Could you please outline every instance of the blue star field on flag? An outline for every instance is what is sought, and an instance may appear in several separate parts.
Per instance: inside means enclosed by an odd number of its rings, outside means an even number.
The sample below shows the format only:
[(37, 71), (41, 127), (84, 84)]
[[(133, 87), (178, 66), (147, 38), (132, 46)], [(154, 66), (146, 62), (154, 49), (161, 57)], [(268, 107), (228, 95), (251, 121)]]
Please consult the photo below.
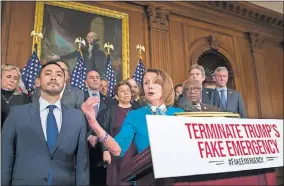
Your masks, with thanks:
[(23, 69), (22, 72), (22, 81), (25, 87), (28, 91), (28, 92), (32, 92), (34, 89), (35, 80), (38, 75), (39, 75), (41, 67), (42, 67), (39, 60), (36, 52), (34, 51), (32, 55), (29, 59), (27, 63)]
[(138, 62), (138, 64), (135, 71), (133, 75), (133, 79), (136, 81), (138, 85), (140, 85), (142, 81), (142, 78), (146, 70), (141, 58), (140, 58)]
[(77, 60), (77, 63), (72, 72), (71, 79), (71, 86), (76, 87), (84, 91), (88, 90), (87, 89), (85, 82), (86, 78), (86, 72), (87, 74), (86, 68), (83, 57), (81, 56), (79, 56)]
[(114, 89), (116, 85), (116, 77), (113, 69), (112, 68), (110, 56), (111, 55), (107, 55), (107, 68), (105, 73), (104, 76), (107, 80), (109, 84), (108, 89), (108, 95), (109, 97), (113, 97), (114, 95)]

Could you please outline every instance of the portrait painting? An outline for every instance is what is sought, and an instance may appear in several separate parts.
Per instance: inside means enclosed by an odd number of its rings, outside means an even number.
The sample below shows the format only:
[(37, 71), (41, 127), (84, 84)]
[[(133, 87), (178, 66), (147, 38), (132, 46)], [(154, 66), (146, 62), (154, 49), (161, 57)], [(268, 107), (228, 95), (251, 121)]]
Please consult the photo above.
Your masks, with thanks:
[[(105, 74), (107, 63), (105, 43), (109, 43), (114, 46), (114, 50), (110, 50), (110, 55), (113, 69), (115, 73), (117, 81), (127, 78), (129, 74), (128, 37), (128, 14), (118, 12), (111, 10), (99, 8), (95, 6), (72, 2), (37, 2), (35, 21), (35, 31), (43, 34), (43, 38), (38, 43), (38, 55), (42, 63), (52, 60), (60, 59), (68, 63), (71, 71), (76, 66), (78, 57), (80, 54), (83, 56), (86, 68), (89, 70), (93, 69), (99, 72), (102, 77)], [(85, 40), (85, 45), (81, 44), (81, 54), (78, 50), (78, 43), (73, 42), (79, 37)], [(34, 38), (34, 43), (36, 42)]]

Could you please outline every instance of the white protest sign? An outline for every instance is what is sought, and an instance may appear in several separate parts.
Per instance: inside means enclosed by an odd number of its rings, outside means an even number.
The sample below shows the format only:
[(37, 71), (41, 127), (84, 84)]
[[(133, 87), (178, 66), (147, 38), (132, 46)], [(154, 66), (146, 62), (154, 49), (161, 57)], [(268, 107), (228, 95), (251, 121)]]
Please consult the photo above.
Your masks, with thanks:
[(210, 117), (201, 117), (159, 116), (146, 115), (150, 143), (151, 153), (155, 178), (160, 178), (186, 176), (247, 170), (277, 167), (283, 166), (283, 120), (271, 119), (244, 119), (232, 118)]

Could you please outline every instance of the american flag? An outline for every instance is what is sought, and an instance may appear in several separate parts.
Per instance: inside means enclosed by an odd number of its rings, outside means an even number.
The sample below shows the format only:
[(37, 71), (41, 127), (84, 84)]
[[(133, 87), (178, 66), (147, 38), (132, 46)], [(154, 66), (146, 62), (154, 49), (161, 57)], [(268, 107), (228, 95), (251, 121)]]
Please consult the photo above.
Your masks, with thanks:
[(77, 60), (77, 63), (72, 72), (71, 79), (71, 86), (76, 87), (84, 91), (88, 90), (87, 89), (85, 82), (86, 78), (86, 69), (83, 57), (80, 55)]
[(138, 62), (138, 66), (137, 64), (136, 70), (133, 75), (133, 78), (137, 83), (139, 85), (141, 84), (143, 75), (144, 74), (146, 70), (141, 58), (140, 58)]
[(37, 77), (39, 73), (42, 66), (41, 65), (36, 52), (34, 51), (32, 55), (29, 59), (27, 63), (22, 71), (22, 81), (25, 87), (28, 91), (29, 93), (33, 91), (34, 89), (35, 78)]
[(107, 68), (105, 73), (104, 76), (107, 80), (109, 84), (108, 89), (108, 95), (109, 97), (113, 97), (114, 95), (114, 90), (116, 83), (116, 77), (113, 69), (112, 68), (110, 57), (109, 53), (107, 56)]

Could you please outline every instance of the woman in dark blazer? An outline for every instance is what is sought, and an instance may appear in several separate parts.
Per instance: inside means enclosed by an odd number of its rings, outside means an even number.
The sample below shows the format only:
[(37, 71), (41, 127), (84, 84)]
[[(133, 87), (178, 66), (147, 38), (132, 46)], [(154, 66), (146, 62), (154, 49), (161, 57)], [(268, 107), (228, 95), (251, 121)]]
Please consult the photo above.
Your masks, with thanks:
[(17, 66), (8, 64), (4, 64), (1, 68), (1, 129), (9, 113), (12, 106), (26, 104), (30, 102), (28, 95), (24, 94), (22, 94), (19, 90), (19, 86), (21, 79), (21, 74), (20, 70)]
[[(127, 81), (123, 81), (117, 85), (115, 89), (115, 98), (118, 100), (118, 104), (112, 105), (108, 108), (102, 111), (98, 116), (98, 120), (101, 125), (110, 135), (115, 136), (119, 133), (123, 122), (126, 117), (131, 110), (139, 109), (139, 106), (131, 104), (131, 89), (129, 84)], [(118, 180), (118, 176), (121, 169), (127, 162), (131, 161), (133, 157), (137, 154), (137, 150), (135, 146), (134, 142), (132, 142), (131, 146), (125, 154), (123, 158), (116, 157), (114, 156), (110, 156), (109, 150), (108, 152), (106, 148), (103, 149), (103, 160), (109, 163), (107, 170), (106, 181), (107, 185), (122, 185), (122, 183)]]

